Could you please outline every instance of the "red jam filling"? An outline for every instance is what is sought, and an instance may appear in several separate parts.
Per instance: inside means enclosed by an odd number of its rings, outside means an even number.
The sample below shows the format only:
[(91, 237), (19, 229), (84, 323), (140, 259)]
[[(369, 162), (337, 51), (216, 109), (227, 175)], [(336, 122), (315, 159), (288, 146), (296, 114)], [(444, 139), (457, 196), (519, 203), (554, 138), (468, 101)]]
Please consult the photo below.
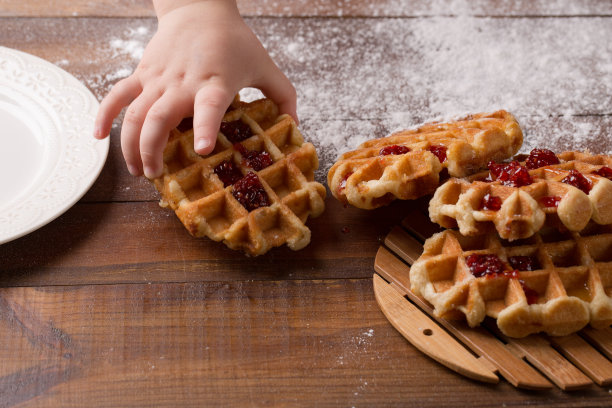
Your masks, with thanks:
[(220, 127), (220, 131), (226, 136), (229, 141), (233, 143), (237, 143), (242, 141), (254, 135), (249, 125), (245, 123), (240, 120), (230, 122), (222, 122)]
[(242, 178), (234, 183), (232, 194), (249, 212), (261, 207), (269, 206), (270, 204), (269, 198), (257, 176), (254, 172), (249, 172)]
[(481, 202), (480, 209), (485, 210), (497, 211), (501, 208), (502, 204), (502, 201), (500, 197), (491, 195), (492, 194), (487, 193), (483, 198)]
[(410, 152), (410, 150), (408, 147), (401, 145), (390, 145), (392, 146), (386, 146), (384, 147), (379, 151), (379, 155), (399, 155), (404, 154)]
[(546, 149), (533, 149), (530, 153), (528, 157), (525, 162), (525, 167), (528, 169), (536, 169), (542, 167), (558, 164), (561, 163), (555, 153), (550, 150)]
[(497, 180), (501, 182), (501, 184), (513, 187), (520, 187), (532, 184), (533, 181), (527, 169), (519, 164), (516, 160), (509, 163), (502, 163), (498, 164), (491, 160), (488, 165), (490, 172), (488, 179), (489, 181), (493, 181)]
[(540, 268), (538, 261), (534, 258), (529, 256), (512, 256), (507, 259), (513, 269), (524, 271), (532, 271)]
[(446, 146), (440, 145), (432, 145), (427, 149), (431, 152), (437, 157), (440, 162), (441, 163), (445, 162), (447, 158), (446, 153), (447, 149)]
[[(480, 277), (493, 278), (503, 276), (518, 280), (525, 294), (528, 304), (533, 304), (538, 302), (538, 293), (534, 290), (528, 287), (520, 277), (518, 269), (530, 267), (536, 268), (537, 261), (530, 257), (526, 256), (509, 257), (509, 263), (514, 263), (521, 267), (510, 270), (501, 260), (496, 254), (473, 254), (466, 257), (466, 263), (475, 277)], [(524, 270), (533, 270), (531, 269), (521, 269)], [(529, 258), (529, 260), (523, 258)]]
[(242, 173), (240, 171), (232, 161), (227, 160), (220, 163), (213, 169), (214, 172), (219, 178), (223, 183), (225, 187), (233, 184), (243, 177)]
[(491, 275), (496, 276), (504, 273), (505, 266), (501, 259), (496, 254), (470, 254), (465, 260), (472, 274), (476, 277), (489, 276)]
[(575, 170), (571, 170), (565, 178), (561, 180), (561, 182), (574, 186), (582, 191), (586, 194), (588, 194), (592, 187), (592, 183), (583, 175), (579, 172)]
[(544, 196), (539, 198), (539, 202), (544, 206), (549, 208), (556, 207), (557, 207), (560, 201), (561, 201), (561, 197), (557, 196)]
[(593, 172), (592, 174), (593, 174), (610, 179), (612, 180), (612, 170), (610, 167), (604, 166), (598, 170)]
[(247, 167), (254, 169), (255, 171), (259, 171), (271, 165), (273, 162), (268, 152), (263, 151), (261, 152), (253, 150), (249, 150), (245, 148), (241, 143), (234, 144), (234, 149), (238, 151), (242, 156), (242, 164)]

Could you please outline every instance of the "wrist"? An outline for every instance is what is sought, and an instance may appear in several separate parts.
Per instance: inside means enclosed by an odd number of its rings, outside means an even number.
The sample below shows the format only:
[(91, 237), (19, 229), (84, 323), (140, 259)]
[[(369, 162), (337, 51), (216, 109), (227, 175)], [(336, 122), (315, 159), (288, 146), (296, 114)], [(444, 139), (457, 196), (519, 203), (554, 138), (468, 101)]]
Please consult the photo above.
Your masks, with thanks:
[(209, 10), (215, 10), (238, 13), (236, 0), (153, 0), (153, 4), (158, 20), (167, 14), (175, 10), (188, 6), (197, 5)]

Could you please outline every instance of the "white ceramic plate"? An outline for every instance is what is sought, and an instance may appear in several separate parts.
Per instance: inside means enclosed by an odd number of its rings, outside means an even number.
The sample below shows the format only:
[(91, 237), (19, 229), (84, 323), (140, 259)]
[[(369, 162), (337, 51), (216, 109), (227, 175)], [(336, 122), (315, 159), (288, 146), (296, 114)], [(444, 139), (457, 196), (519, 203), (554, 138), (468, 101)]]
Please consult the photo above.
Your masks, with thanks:
[(93, 126), (98, 103), (90, 91), (73, 76), (54, 65), (37, 57), (5, 47), (0, 47), (0, 244), (13, 240), (37, 229), (61, 215), (82, 197), (99, 175), (107, 157), (109, 145), (108, 138), (102, 141), (92, 138)]

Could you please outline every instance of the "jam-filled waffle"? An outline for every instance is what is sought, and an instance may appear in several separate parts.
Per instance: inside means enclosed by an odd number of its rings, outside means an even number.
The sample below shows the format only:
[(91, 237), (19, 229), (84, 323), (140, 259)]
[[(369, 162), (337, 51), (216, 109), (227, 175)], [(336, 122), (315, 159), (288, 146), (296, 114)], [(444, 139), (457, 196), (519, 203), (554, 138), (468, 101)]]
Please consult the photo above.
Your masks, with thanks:
[(318, 167), (318, 159), (314, 146), (304, 141), (292, 118), (287, 115), (278, 115), (278, 107), (268, 98), (248, 103), (235, 100), (224, 116), (213, 153), (202, 157), (193, 150), (193, 130), (188, 121), (172, 131), (163, 156), (163, 176), (152, 180), (162, 197), (160, 204), (173, 210), (189, 232), (196, 237), (206, 236), (215, 241), (222, 241), (229, 247), (253, 256), (262, 255), (270, 249), (285, 244), (293, 250), (300, 250), (309, 243), (311, 234), (305, 223), (308, 217), (315, 217), (323, 213), (326, 191), (323, 185), (314, 181), (314, 172)]
[(490, 163), (490, 171), (471, 176), (467, 179), (452, 178), (437, 189), (430, 203), (429, 210), (431, 220), (447, 228), (458, 228), (462, 235), (479, 235), (494, 229), (504, 239), (512, 240), (530, 237), (545, 225), (554, 226), (562, 230), (581, 231), (591, 222), (606, 225), (612, 223), (612, 157), (603, 155), (591, 155), (587, 153), (565, 152), (557, 155), (546, 149), (534, 149), (524, 162)]
[(515, 118), (505, 110), (492, 113), (479, 113), (456, 121), (445, 123), (430, 123), (413, 130), (405, 130), (386, 137), (367, 141), (355, 150), (342, 154), (328, 172), (328, 184), (333, 195), (342, 202), (364, 209), (373, 209), (387, 204), (396, 199), (413, 199), (432, 193), (438, 187), (442, 170), (447, 168), (449, 176), (460, 177), (467, 176), (485, 167), (490, 160), (501, 160), (515, 155), (522, 143), (522, 132)]
[(473, 237), (462, 236), (457, 231), (447, 230), (436, 234), (425, 242), (423, 253), (410, 269), (411, 290), (416, 294), (423, 297), (433, 305), (435, 314), (441, 317), (456, 318), (464, 316), (471, 327), (481, 324), (486, 315), (496, 319), (499, 329), (509, 337), (523, 337), (532, 333), (541, 332), (556, 336), (565, 335), (579, 330), (589, 323), (596, 328), (608, 327), (612, 322), (612, 226), (593, 226), (580, 233), (541, 232), (526, 240), (512, 244), (502, 240), (494, 233)]

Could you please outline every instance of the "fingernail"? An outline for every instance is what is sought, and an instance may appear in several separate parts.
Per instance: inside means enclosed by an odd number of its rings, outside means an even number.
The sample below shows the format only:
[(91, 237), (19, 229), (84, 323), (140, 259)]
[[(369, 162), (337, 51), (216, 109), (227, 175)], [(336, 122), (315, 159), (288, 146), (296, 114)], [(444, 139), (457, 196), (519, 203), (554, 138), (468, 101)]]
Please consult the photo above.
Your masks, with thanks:
[(139, 169), (136, 167), (132, 165), (128, 165), (128, 170), (131, 175), (135, 176), (139, 175)]
[(207, 149), (210, 145), (210, 144), (209, 140), (205, 139), (199, 139), (196, 143), (195, 149), (197, 150), (195, 151), (201, 151)]
[(147, 178), (151, 179), (156, 178), (157, 175), (155, 169), (154, 169), (151, 167), (145, 167), (144, 170), (144, 174)]
[(102, 137), (102, 131), (100, 127), (98, 126), (97, 125), (94, 129), (93, 136), (98, 139)]

